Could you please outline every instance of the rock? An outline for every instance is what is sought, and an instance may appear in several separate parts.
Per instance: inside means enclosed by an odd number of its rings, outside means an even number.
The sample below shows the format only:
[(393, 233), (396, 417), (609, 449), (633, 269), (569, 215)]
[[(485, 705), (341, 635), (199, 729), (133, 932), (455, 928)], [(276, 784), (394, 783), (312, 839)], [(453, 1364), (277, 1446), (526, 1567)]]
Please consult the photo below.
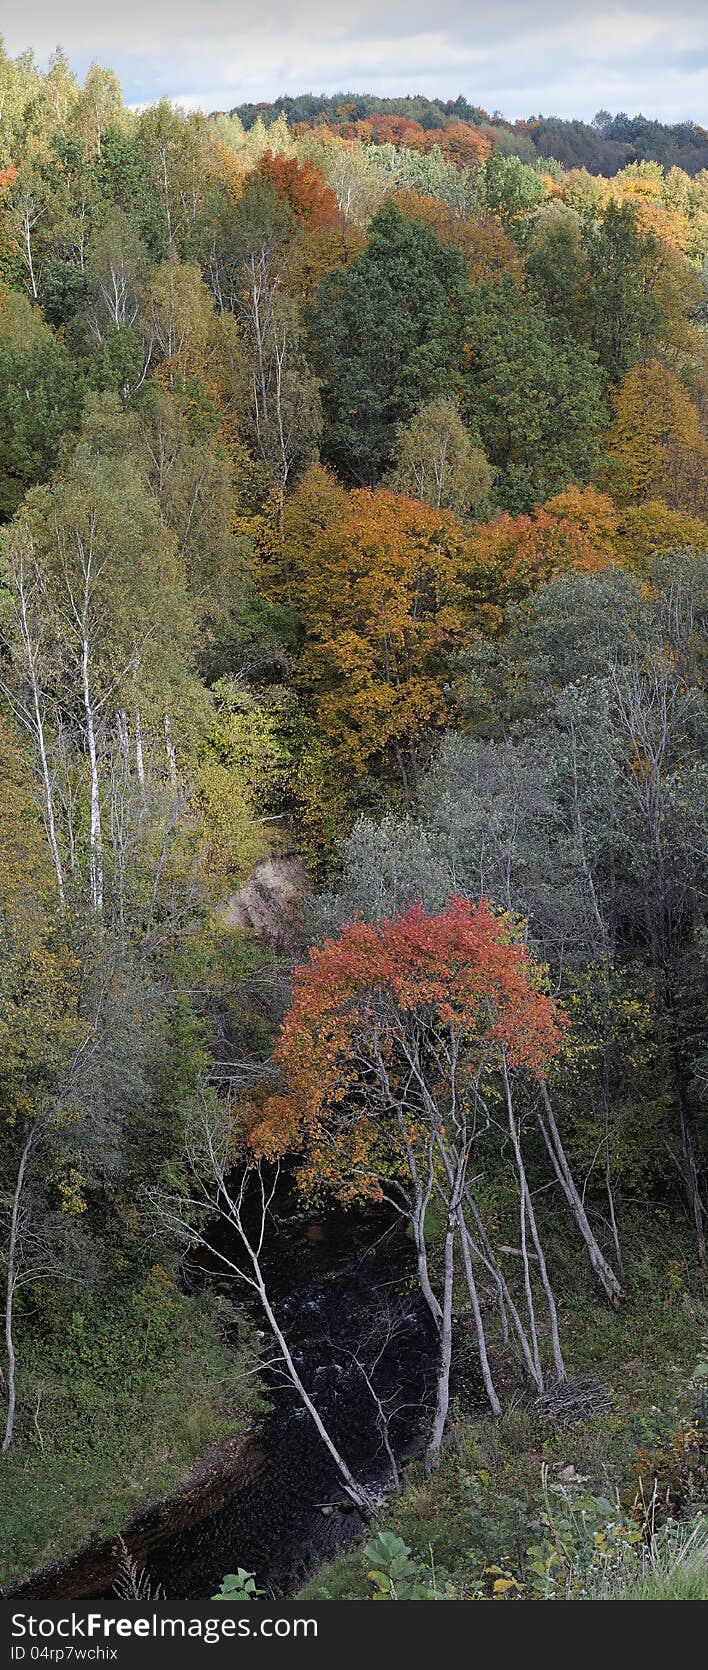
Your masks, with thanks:
[(257, 865), (251, 875), (241, 888), (226, 901), (218, 913), (227, 925), (251, 931), (259, 937), (286, 946), (293, 940), (293, 915), (295, 906), (308, 890), (307, 874), (301, 859), (296, 855), (271, 856)]

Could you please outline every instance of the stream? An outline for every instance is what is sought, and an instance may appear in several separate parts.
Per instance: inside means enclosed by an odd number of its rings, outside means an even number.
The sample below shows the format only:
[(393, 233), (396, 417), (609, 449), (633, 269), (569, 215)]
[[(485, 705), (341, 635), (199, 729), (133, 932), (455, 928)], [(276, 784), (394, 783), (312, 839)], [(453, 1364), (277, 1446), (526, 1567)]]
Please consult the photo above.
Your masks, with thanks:
[[(301, 1221), (286, 1202), (272, 1224), (265, 1274), (271, 1298), (303, 1378), (325, 1422), (355, 1474), (370, 1486), (386, 1489), (389, 1473), (374, 1401), (351, 1351), (358, 1348), (368, 1373), (376, 1357), (375, 1390), (389, 1412), (389, 1439), (399, 1461), (417, 1452), (422, 1445), (434, 1352), (433, 1328), (417, 1287), (412, 1249), (397, 1218), (382, 1210), (331, 1214), (318, 1224)], [(275, 1597), (291, 1594), (317, 1565), (353, 1540), (365, 1528), (358, 1512), (346, 1504), (338, 1473), (294, 1389), (271, 1366), (263, 1376), (272, 1410), (264, 1418), (258, 1442), (265, 1458), (253, 1482), (233, 1495), (220, 1510), (151, 1549), (148, 1567), (151, 1584), (161, 1584), (166, 1598), (202, 1600), (212, 1597), (225, 1574), (241, 1567), (255, 1574), (259, 1587)], [(264, 1362), (272, 1358), (269, 1335), (263, 1338)], [(243, 1288), (234, 1288), (234, 1299), (243, 1306)], [(254, 1311), (252, 1320), (259, 1329), (264, 1319)]]

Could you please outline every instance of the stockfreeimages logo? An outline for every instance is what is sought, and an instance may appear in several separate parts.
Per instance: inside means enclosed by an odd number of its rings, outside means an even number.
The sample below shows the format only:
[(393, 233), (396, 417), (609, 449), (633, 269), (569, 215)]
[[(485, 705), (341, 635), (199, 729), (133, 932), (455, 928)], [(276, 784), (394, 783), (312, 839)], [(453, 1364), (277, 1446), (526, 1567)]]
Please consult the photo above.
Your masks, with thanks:
[(205, 1645), (216, 1645), (222, 1641), (260, 1637), (267, 1639), (316, 1639), (318, 1632), (317, 1621), (313, 1619), (273, 1617), (236, 1618), (229, 1616), (210, 1618), (163, 1617), (155, 1613), (133, 1618), (92, 1613), (82, 1615), (73, 1613), (55, 1619), (23, 1613), (13, 1613), (11, 1623), (11, 1659), (17, 1663), (24, 1660), (56, 1663), (115, 1661), (118, 1656), (118, 1643), (133, 1639), (201, 1641)]

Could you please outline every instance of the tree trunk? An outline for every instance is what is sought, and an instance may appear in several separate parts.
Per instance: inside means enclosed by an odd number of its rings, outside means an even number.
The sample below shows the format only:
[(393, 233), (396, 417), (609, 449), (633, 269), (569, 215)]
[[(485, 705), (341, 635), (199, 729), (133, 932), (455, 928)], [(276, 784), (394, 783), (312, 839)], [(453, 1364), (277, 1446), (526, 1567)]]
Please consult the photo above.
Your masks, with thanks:
[(494, 1386), (488, 1356), (482, 1316), (474, 1277), (468, 1233), (464, 1219), (462, 1208), (459, 1206), (457, 1219), (468, 1291), (473, 1311), (480, 1363), (485, 1388), (492, 1412), (496, 1418), (501, 1414), (501, 1405)]
[[(499, 1292), (500, 1303), (511, 1317), (526, 1371), (538, 1392), (543, 1391), (543, 1386), (538, 1377), (538, 1372), (533, 1352), (521, 1320), (518, 1310), (503, 1273), (494, 1260), (493, 1251), (478, 1208), (468, 1192), (467, 1199), (480, 1239), (479, 1255), (492, 1277)], [(471, 1255), (476, 1249), (468, 1229), (467, 1232)]]
[(426, 1474), (430, 1474), (439, 1454), (447, 1418), (449, 1403), (449, 1388), (452, 1348), (452, 1313), (454, 1270), (454, 1244), (456, 1224), (455, 1216), (450, 1216), (446, 1233), (444, 1256), (444, 1281), (436, 1409), (431, 1436), (426, 1452), (425, 1467)]
[[(509, 1129), (515, 1156), (521, 1193), (521, 1214), (523, 1245), (526, 1254), (525, 1235), (525, 1221), (527, 1215), (538, 1262), (539, 1271), (548, 1307), (553, 1355), (558, 1382), (562, 1383), (567, 1378), (560, 1345), (557, 1311), (553, 1292), (548, 1275), (543, 1249), (537, 1227), (533, 1205), (525, 1170), (518, 1126), (513, 1110), (511, 1087), (505, 1058), (503, 1064), (504, 1081), (509, 1123)], [(527, 1253), (525, 1263), (527, 1286), (530, 1292), (530, 1277)]]
[(103, 907), (103, 849), (99, 782), (95, 722), (89, 683), (89, 641), (85, 636), (82, 643), (82, 683), (91, 784), (89, 850), (91, 901), (95, 913), (100, 914)]
[(27, 1135), (21, 1154), (12, 1206), (7, 1256), (7, 1269), (5, 1307), (5, 1338), (7, 1369), (7, 1395), (8, 1399), (5, 1430), (2, 1448), (3, 1455), (9, 1450), (13, 1438), (16, 1404), (16, 1357), (13, 1333), (14, 1296), (18, 1273), (17, 1268), (19, 1245), (21, 1203), (29, 1160), (36, 1133), (33, 1128)]
[(545, 1111), (545, 1121), (538, 1105), (536, 1110), (537, 1120), (555, 1172), (577, 1227), (586, 1245), (591, 1266), (603, 1290), (613, 1306), (617, 1306), (622, 1291), (620, 1282), (600, 1249), (590, 1224), (571, 1171), (554, 1116), (546, 1082), (541, 1080), (541, 1094)]
[(35, 724), (44, 792), (47, 837), (57, 880), (57, 884), (61, 905), (65, 903), (63, 871), (56, 830), (53, 790), (49, 768), (43, 719), (39, 699), (39, 692), (33, 665), (31, 671), (32, 692), (35, 717)]
[(418, 1278), (422, 1293), (430, 1310), (438, 1332), (442, 1330), (442, 1309), (430, 1281), (425, 1234), (425, 1217), (428, 1201), (423, 1196), (417, 1204), (411, 1222), (416, 1250)]
[(31, 690), (35, 732), (39, 754), (45, 805), (45, 818), (48, 841), (57, 879), (57, 883), (61, 904), (65, 902), (63, 870), (56, 831), (53, 790), (47, 752), (39, 673), (37, 663), (38, 645), (30, 625), (28, 596), (23, 558), (21, 558), (18, 579), (18, 609), (20, 629), (24, 647)]
[(696, 1237), (699, 1262), (703, 1268), (706, 1264), (706, 1243), (702, 1201), (694, 1148), (690, 1126), (683, 1071), (678, 1048), (674, 1041), (673, 1050), (679, 1117), (679, 1124), (687, 1194)]
[(170, 715), (166, 713), (164, 716), (164, 728), (165, 746), (168, 768), (168, 772), (172, 789), (176, 792), (177, 784), (177, 776), (176, 755), (172, 735)]
[(142, 790), (145, 786), (145, 774), (141, 720), (140, 710), (136, 708), (135, 719), (135, 745), (136, 765), (137, 777)]

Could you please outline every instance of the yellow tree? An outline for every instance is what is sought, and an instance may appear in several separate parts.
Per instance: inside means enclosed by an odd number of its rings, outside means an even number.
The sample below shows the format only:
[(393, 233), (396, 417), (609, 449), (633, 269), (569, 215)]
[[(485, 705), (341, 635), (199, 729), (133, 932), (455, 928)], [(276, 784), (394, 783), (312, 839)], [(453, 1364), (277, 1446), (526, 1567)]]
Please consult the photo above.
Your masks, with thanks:
[(641, 572), (645, 570), (654, 555), (673, 550), (678, 551), (690, 548), (699, 553), (708, 552), (708, 522), (686, 511), (674, 509), (659, 499), (650, 499), (639, 505), (628, 506), (620, 515), (618, 539), (618, 556), (621, 566)]
[(662, 499), (674, 508), (700, 512), (706, 497), (705, 468), (708, 451), (701, 430), (699, 413), (687, 389), (678, 376), (656, 359), (634, 365), (624, 377), (615, 396), (615, 417), (608, 441), (608, 478), (621, 503), (641, 503), (649, 499)]
[(463, 579), (467, 563), (467, 536), (454, 514), (387, 491), (357, 490), (347, 495), (319, 470), (295, 494), (286, 518), (285, 565), (291, 572), (291, 599), (297, 611), (303, 638), (297, 678), (313, 705), (318, 727), (341, 762), (356, 775), (386, 761), (394, 765), (406, 791), (413, 786), (433, 732), (445, 723), (447, 707), (444, 686), (449, 653), (461, 643), (464, 621)]

